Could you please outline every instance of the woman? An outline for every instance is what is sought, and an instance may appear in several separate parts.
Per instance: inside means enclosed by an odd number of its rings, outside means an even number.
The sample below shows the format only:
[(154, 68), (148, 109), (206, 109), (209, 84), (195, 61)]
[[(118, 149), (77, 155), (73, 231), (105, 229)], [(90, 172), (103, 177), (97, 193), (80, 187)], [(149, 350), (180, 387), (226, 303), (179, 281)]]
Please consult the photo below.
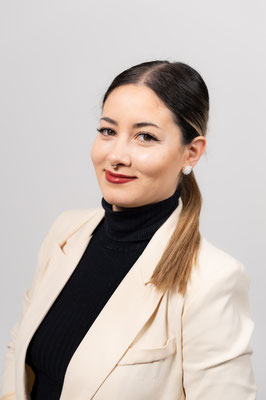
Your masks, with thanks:
[(102, 194), (102, 207), (65, 211), (56, 219), (40, 248), (35, 276), (32, 285), (25, 293), (22, 317), (12, 330), (12, 339), (9, 343), (2, 383), (2, 399), (121, 400), (255, 400), (256, 389), (250, 357), (252, 353), (250, 342), (254, 324), (250, 316), (248, 294), (250, 278), (242, 264), (200, 236), (199, 227), (201, 196), (192, 170), (205, 150), (209, 103), (208, 89), (199, 73), (184, 63), (157, 60), (136, 65), (118, 75), (105, 93), (97, 135), (90, 152)]

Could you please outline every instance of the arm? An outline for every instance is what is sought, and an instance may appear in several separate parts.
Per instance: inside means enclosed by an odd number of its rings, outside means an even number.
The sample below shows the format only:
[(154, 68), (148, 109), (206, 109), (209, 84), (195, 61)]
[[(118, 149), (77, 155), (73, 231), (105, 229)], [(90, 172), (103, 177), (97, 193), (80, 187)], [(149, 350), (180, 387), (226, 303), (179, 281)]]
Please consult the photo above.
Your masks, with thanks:
[(49, 261), (52, 246), (58, 235), (58, 228), (61, 224), (62, 219), (66, 216), (64, 211), (54, 221), (47, 235), (41, 244), (39, 251), (38, 250), (37, 264), (31, 285), (24, 293), (22, 305), (22, 310), (20, 320), (15, 323), (11, 330), (11, 339), (8, 345), (6, 356), (5, 358), (3, 372), (1, 386), (1, 396), (0, 400), (16, 400), (15, 389), (15, 366), (14, 357), (16, 342), (16, 338), (19, 327), (25, 313), (26, 313), (35, 291), (40, 281)]
[(250, 346), (250, 339), (254, 328), (254, 324), (250, 316), (248, 293), (250, 279), (245, 268), (235, 260), (230, 262), (230, 266), (222, 267), (213, 272), (209, 268), (206, 272), (197, 272), (197, 284), (191, 286), (189, 295), (187, 296), (183, 311), (183, 386), (187, 400), (197, 400), (201, 399), (208, 400), (256, 400), (256, 387), (250, 357), (253, 351)]

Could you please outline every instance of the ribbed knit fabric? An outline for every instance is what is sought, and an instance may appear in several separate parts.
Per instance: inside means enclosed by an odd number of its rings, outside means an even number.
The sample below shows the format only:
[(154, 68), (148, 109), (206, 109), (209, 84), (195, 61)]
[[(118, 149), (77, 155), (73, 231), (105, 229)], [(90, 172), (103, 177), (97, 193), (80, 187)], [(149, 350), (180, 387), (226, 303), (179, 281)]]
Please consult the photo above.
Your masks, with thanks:
[(125, 276), (144, 250), (153, 235), (178, 205), (178, 199), (180, 195), (179, 187), (172, 196), (159, 202), (138, 207), (130, 208), (120, 211), (113, 211), (112, 206), (102, 197), (102, 206), (105, 211), (104, 217), (94, 230), (92, 237), (84, 253), (74, 271), (37, 329), (28, 346), (26, 357), (26, 361), (32, 368), (35, 374), (35, 380), (31, 395), (32, 400), (54, 400), (59, 399), (62, 389), (66, 369), (75, 351), (102, 309)]

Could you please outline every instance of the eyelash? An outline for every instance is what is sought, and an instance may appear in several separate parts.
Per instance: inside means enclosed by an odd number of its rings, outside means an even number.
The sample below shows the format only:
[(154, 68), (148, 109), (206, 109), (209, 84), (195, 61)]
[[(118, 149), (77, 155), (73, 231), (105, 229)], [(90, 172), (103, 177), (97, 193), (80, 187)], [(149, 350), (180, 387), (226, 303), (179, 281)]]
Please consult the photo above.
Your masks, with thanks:
[[(149, 133), (147, 132), (140, 132), (139, 135), (147, 135), (153, 140), (143, 141), (145, 144), (145, 142), (147, 143), (153, 141), (159, 141), (159, 140)], [(97, 131), (101, 133), (102, 135), (103, 133), (103, 131), (108, 130), (114, 132), (111, 128), (103, 128), (105, 127), (98, 129), (97, 127)], [(104, 134), (103, 136), (105, 136)]]

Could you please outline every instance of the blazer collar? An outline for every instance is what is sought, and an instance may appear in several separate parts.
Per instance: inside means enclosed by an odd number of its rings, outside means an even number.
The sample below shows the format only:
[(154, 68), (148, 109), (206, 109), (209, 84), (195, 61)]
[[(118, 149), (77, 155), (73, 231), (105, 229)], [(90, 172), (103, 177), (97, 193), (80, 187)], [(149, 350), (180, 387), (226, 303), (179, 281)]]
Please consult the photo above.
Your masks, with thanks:
[[(105, 379), (115, 366), (154, 311), (163, 296), (148, 282), (176, 226), (182, 207), (182, 202), (180, 197), (178, 206), (168, 218), (155, 233), (141, 255), (137, 260), (108, 301), (94, 322), (74, 353), (67, 368), (60, 400), (73, 400), (83, 387), (85, 392), (79, 397), (91, 399)], [(92, 236), (92, 232), (104, 216), (103, 208), (96, 208), (82, 227), (75, 232), (69, 232), (68, 237), (55, 243), (52, 255), (45, 273), (32, 301), (22, 321), (18, 341), (18, 347), (20, 351), (17, 355), (17, 374), (24, 379), (18, 379), (17, 392), (24, 398), (24, 387), (21, 383), (25, 381), (25, 357), (28, 345), (34, 333), (76, 267)]]

